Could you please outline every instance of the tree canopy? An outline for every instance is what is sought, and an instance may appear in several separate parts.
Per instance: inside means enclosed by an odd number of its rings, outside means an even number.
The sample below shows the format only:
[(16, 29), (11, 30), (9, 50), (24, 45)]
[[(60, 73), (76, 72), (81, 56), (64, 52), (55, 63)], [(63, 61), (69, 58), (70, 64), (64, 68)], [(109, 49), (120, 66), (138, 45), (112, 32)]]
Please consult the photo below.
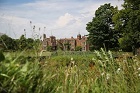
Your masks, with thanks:
[(1, 48), (5, 50), (9, 49), (10, 50), (15, 50), (16, 46), (15, 48), (15, 40), (8, 36), (4, 34), (5, 35), (0, 36), (0, 40)]
[(24, 34), (23, 36), (22, 34), (19, 39), (13, 39), (10, 37), (4, 34), (5, 35), (0, 36), (0, 50), (5, 50), (3, 51), (8, 50), (19, 50), (30, 49), (34, 49), (34, 46), (38, 47), (39, 43), (40, 45), (40, 40), (39, 39), (35, 39), (35, 40), (31, 38), (25, 38)]
[(108, 50), (109, 48), (113, 48), (119, 45), (118, 44), (119, 33), (118, 31), (114, 29), (114, 21), (113, 23), (112, 18), (118, 11), (117, 7), (114, 7), (109, 4), (105, 4), (101, 6), (96, 10), (95, 15), (95, 17), (93, 17), (92, 21), (88, 23), (86, 29), (89, 33), (89, 37), (88, 38), (90, 45), (92, 49), (100, 49), (98, 48), (104, 47)]
[(123, 5), (124, 8), (117, 13), (113, 18), (113, 19), (115, 23), (115, 29), (119, 30), (120, 31), (122, 35), (121, 42), (128, 42), (126, 43), (122, 43), (120, 44), (121, 46), (122, 47), (126, 49), (126, 48), (131, 47), (131, 50), (133, 50), (135, 55), (135, 49), (139, 47), (140, 45), (140, 26), (139, 28), (140, 24), (140, 0), (123, 0), (125, 1)]

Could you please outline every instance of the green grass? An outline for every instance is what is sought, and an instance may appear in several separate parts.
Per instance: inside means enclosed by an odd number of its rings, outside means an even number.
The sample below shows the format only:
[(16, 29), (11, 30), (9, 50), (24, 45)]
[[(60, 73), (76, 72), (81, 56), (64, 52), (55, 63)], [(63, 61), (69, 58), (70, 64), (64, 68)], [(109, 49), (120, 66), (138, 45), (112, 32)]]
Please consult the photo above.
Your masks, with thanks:
[[(140, 61), (137, 57), (133, 56), (132, 58), (129, 58), (128, 55), (124, 55), (120, 58), (114, 59), (112, 52), (105, 52), (105, 51), (101, 49), (101, 51), (87, 52), (73, 52), (75, 53), (67, 52), (63, 52), (53, 53), (51, 54), (52, 56), (40, 61), (38, 57), (35, 57), (35, 58), (31, 60), (27, 59), (23, 56), (28, 54), (29, 53), (26, 54), (25, 51), (17, 53), (5, 53), (5, 55), (6, 59), (0, 63), (0, 92), (3, 93), (139, 93), (140, 91), (140, 87), (139, 89), (140, 83), (140, 70), (137, 69), (140, 68)], [(67, 66), (67, 63), (71, 62), (72, 57), (74, 62), (75, 60), (75, 66), (69, 67), (71, 66)], [(95, 66), (93, 68), (89, 67), (90, 62), (95, 62)], [(50, 56), (50, 53), (43, 52), (42, 56)]]

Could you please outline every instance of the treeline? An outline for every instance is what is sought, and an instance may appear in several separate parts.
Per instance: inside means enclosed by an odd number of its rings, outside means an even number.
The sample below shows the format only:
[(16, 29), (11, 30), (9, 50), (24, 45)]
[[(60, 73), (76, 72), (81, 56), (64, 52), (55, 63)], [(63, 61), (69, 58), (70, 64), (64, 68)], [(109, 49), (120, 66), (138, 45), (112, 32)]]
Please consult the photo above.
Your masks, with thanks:
[(136, 49), (140, 47), (140, 0), (124, 0), (123, 8), (120, 10), (119, 11), (117, 7), (111, 6), (111, 4), (105, 4), (99, 7), (95, 12), (95, 17), (93, 17), (92, 21), (88, 23), (86, 28), (89, 33), (88, 38), (89, 42), (91, 46), (90, 47), (91, 50), (98, 49), (99, 49), (102, 47), (106, 49), (106, 50), (115, 49), (121, 49), (124, 51), (133, 51), (134, 55), (136, 53)]
[(22, 36), (18, 39), (14, 39), (10, 37), (5, 34), (1, 36), (0, 37), (0, 50), (5, 51), (9, 51), (10, 50), (15, 51), (20, 50), (31, 49), (35, 49), (39, 46), (40, 42), (40, 40), (39, 39), (35, 39), (35, 40), (31, 38), (25, 38), (25, 36), (24, 35), (20, 35)]

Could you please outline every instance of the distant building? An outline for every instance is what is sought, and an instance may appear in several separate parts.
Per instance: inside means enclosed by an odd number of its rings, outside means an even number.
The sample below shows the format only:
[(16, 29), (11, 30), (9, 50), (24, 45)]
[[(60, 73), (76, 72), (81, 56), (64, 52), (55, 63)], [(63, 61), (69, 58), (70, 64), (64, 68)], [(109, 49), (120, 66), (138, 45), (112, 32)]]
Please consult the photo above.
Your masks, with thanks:
[(72, 51), (76, 50), (76, 47), (81, 47), (81, 50), (84, 51), (88, 51), (89, 49), (89, 45), (87, 41), (87, 37), (86, 36), (82, 36), (79, 34), (78, 33), (77, 38), (72, 38), (74, 37), (68, 38), (58, 39), (56, 40), (55, 36), (50, 36), (48, 39), (44, 33), (43, 38), (43, 49), (47, 49), (48, 46), (51, 46), (53, 50), (57, 50), (55, 49), (59, 48), (63, 50), (68, 50)]
[(42, 43), (43, 47), (43, 50), (46, 50), (48, 48), (46, 47), (51, 47), (53, 49), (51, 50), (56, 50), (57, 49), (56, 38), (55, 36), (51, 36), (48, 38), (47, 39), (46, 34), (43, 34), (43, 39)]

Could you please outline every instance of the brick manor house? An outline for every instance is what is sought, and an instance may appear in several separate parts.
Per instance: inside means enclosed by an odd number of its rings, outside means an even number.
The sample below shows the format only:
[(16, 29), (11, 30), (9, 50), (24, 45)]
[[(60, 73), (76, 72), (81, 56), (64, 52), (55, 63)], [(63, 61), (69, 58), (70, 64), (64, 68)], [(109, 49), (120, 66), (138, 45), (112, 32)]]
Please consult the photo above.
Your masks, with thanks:
[(43, 50), (47, 50), (47, 47), (51, 47), (52, 50), (57, 50), (59, 48), (62, 50), (66, 50), (75, 51), (77, 47), (80, 47), (80, 50), (83, 51), (88, 51), (89, 49), (89, 45), (87, 41), (87, 36), (83, 35), (85, 36), (81, 36), (79, 33), (77, 36), (77, 38), (72, 38), (74, 37), (68, 38), (58, 39), (57, 40), (55, 36), (51, 36), (48, 38), (47, 39), (46, 34), (43, 34), (43, 38), (42, 45)]

